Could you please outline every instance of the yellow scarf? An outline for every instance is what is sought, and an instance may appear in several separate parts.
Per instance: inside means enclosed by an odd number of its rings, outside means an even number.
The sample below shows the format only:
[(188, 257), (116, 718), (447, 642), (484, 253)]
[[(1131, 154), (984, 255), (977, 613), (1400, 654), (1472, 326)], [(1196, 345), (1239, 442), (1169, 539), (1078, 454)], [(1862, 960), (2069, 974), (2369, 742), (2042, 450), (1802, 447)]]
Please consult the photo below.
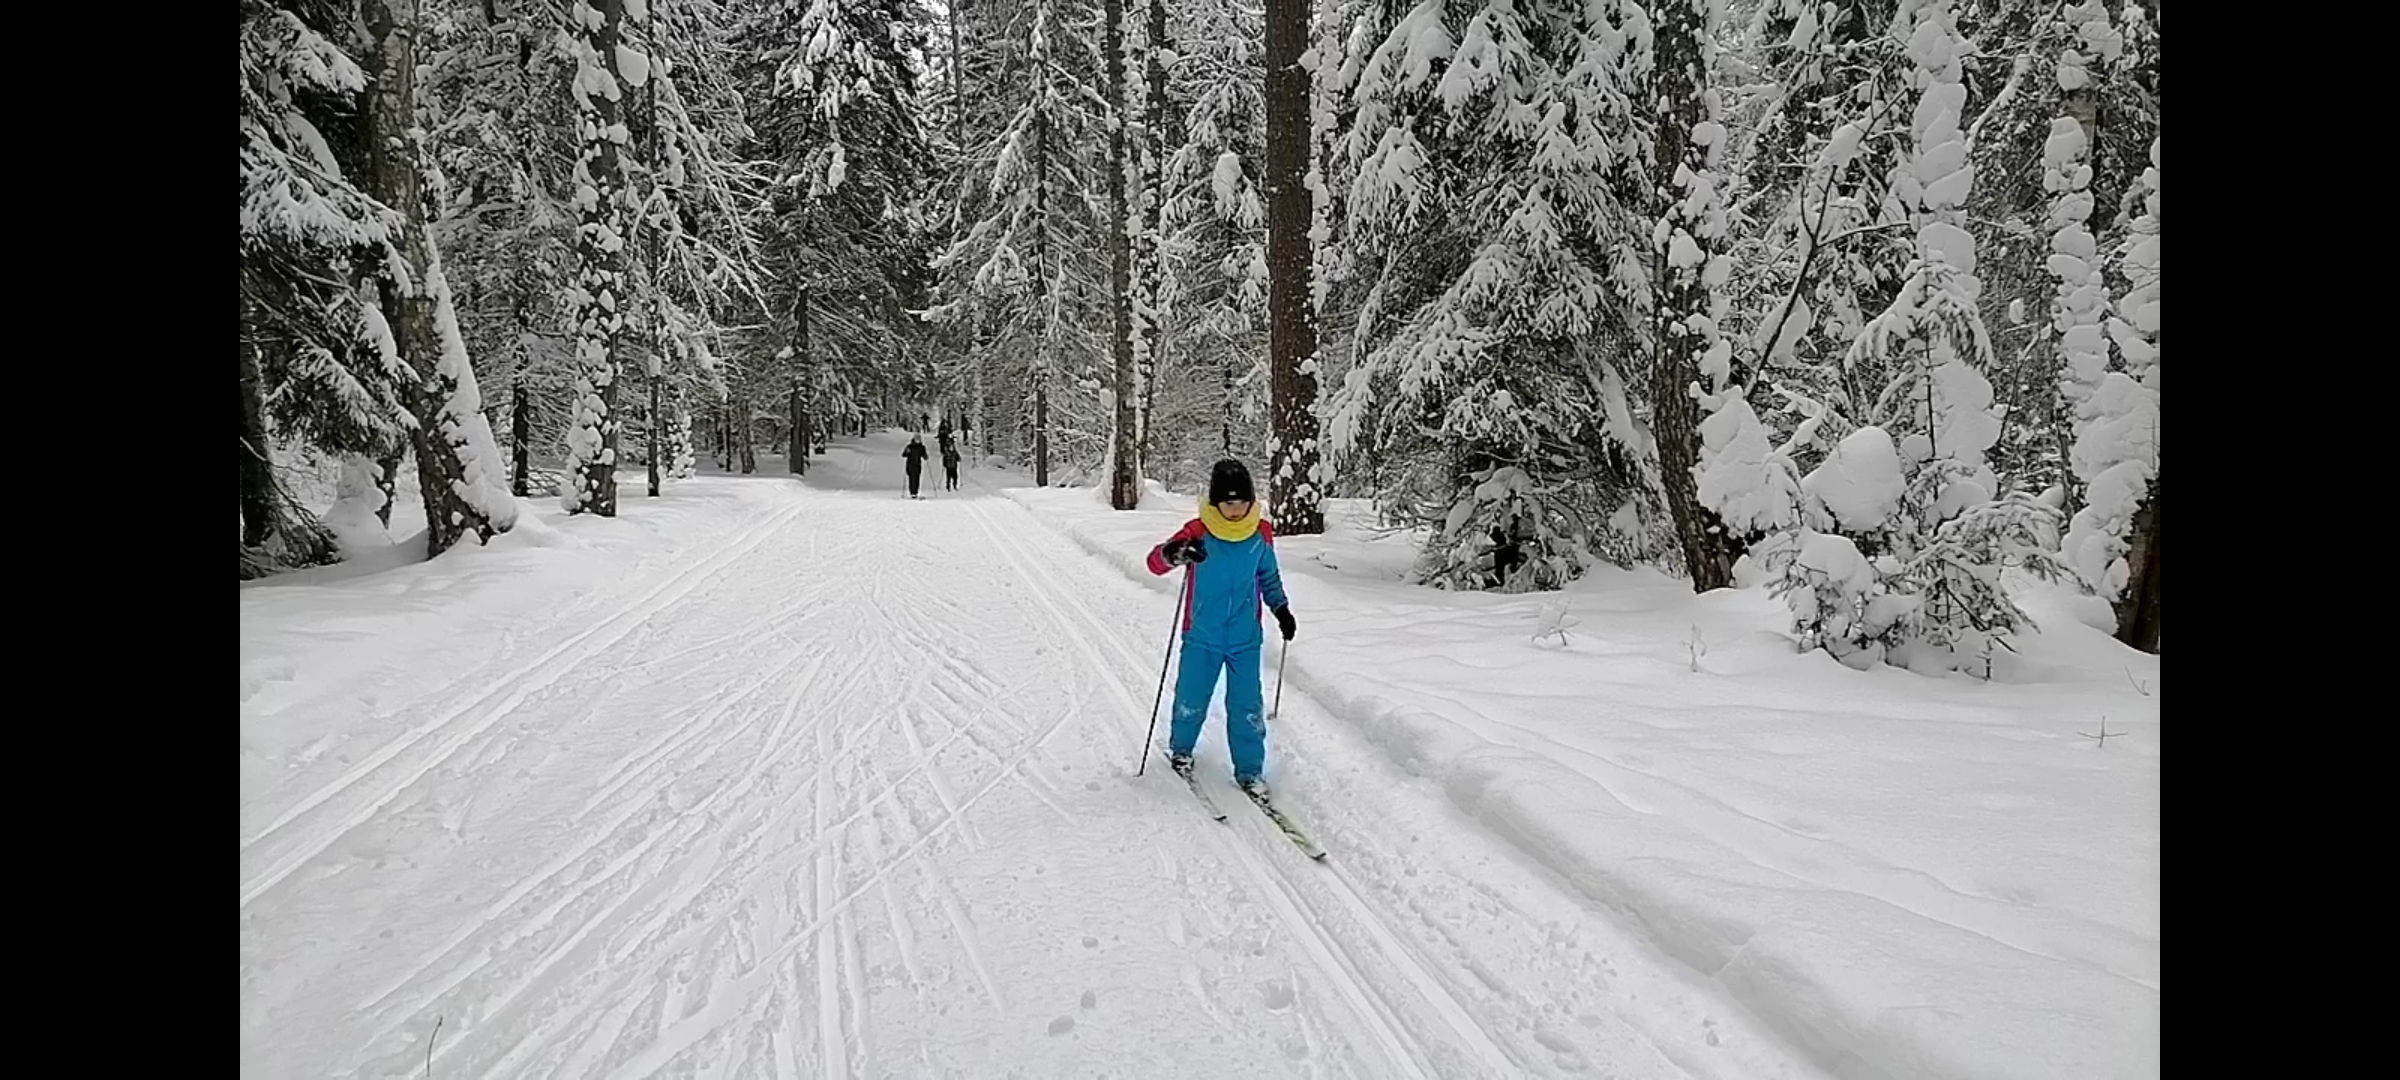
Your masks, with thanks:
[(1211, 534), (1223, 541), (1237, 543), (1248, 540), (1256, 531), (1261, 518), (1254, 501), (1251, 511), (1238, 520), (1228, 520), (1204, 496), (1199, 508), (1199, 517)]

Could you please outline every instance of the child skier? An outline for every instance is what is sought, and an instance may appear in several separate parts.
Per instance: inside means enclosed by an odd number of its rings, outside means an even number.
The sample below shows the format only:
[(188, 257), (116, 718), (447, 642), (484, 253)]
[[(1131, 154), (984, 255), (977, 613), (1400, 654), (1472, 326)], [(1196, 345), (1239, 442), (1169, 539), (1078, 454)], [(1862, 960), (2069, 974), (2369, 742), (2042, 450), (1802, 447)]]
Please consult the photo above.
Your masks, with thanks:
[(1237, 784), (1254, 798), (1264, 799), (1265, 729), (1260, 678), (1260, 601), (1272, 611), (1284, 641), (1293, 638), (1296, 625), (1285, 595), (1272, 542), (1273, 528), (1257, 514), (1251, 477), (1242, 463), (1228, 458), (1215, 464), (1198, 516), (1149, 553), (1147, 564), (1153, 574), (1164, 575), (1176, 566), (1186, 567), (1182, 649), (1170, 729), (1170, 765), (1179, 775), (1190, 777), (1193, 751), (1221, 670), (1225, 676), (1226, 738)]

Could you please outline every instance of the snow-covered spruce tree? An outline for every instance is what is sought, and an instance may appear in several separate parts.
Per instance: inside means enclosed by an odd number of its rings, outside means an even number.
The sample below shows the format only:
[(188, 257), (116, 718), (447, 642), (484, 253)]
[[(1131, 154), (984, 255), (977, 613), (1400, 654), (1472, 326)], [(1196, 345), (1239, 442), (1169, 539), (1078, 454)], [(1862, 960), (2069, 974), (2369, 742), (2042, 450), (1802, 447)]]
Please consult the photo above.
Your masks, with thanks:
[(1159, 476), (1189, 485), (1203, 481), (1212, 460), (1229, 454), (1263, 461), (1265, 404), (1266, 208), (1261, 176), (1264, 163), (1263, 24), (1258, 10), (1233, 0), (1196, 0), (1176, 5), (1169, 25), (1175, 53), (1167, 65), (1171, 142), (1163, 164), (1157, 224), (1165, 264), (1160, 287), (1163, 360), (1145, 381), (1144, 432), (1155, 445), (1143, 454)]
[(629, 189), (629, 313), (619, 367), (641, 360), (649, 394), (626, 413), (639, 420), (652, 495), (673, 475), (671, 455), (661, 450), (690, 419), (676, 412), (677, 390), (722, 379), (715, 357), (724, 322), (747, 320), (762, 292), (764, 269), (758, 225), (764, 217), (766, 177), (741, 153), (750, 138), (745, 97), (737, 81), (733, 7), (721, 2), (627, 2), (619, 62), (629, 81), (623, 111), (633, 153), (620, 156)]
[(617, 504), (616, 466), (621, 423), (616, 413), (617, 349), (626, 325), (630, 300), (626, 274), (629, 188), (625, 181), (625, 156), (630, 152), (631, 134), (623, 120), (627, 77), (647, 76), (646, 62), (635, 62), (633, 72), (622, 72), (625, 0), (575, 0), (568, 12), (577, 67), (570, 88), (577, 110), (578, 142), (573, 203), (577, 211), (576, 272), (570, 291), (577, 367), (575, 420), (569, 434), (568, 482), (561, 503), (570, 512), (614, 516)]
[(422, 186), (415, 89), (417, 0), (367, 0), (364, 7), (369, 79), (364, 130), (368, 179), (378, 201), (399, 212), (400, 228), (373, 283), (379, 294), (379, 306), (365, 308), (368, 338), (390, 366), (405, 365), (413, 376), (405, 398), (415, 419), (411, 434), (427, 521), (428, 557), (438, 555), (469, 532), (483, 541), (514, 526), (516, 505), (506, 489), (504, 461), (490, 430), (440, 259), (426, 225), (430, 207)]
[(355, 19), (356, 9), (337, 3), (245, 1), (241, 6), (241, 448), (242, 575), (247, 578), (287, 567), (319, 564), (337, 557), (332, 537), (289, 499), (275, 476), (273, 442), (279, 436), (343, 456), (397, 454), (414, 419), (402, 397), (413, 376), (364, 343), (365, 315), (352, 282), (360, 265), (376, 265), (400, 229), (399, 216), (360, 190), (352, 178), (363, 170), (364, 148), (356, 133), (369, 76), (330, 35)]
[[(908, 310), (924, 306), (926, 257), (921, 214), (931, 157), (921, 92), (909, 54), (924, 48), (930, 29), (924, 8), (897, 0), (862, 3), (797, 0), (752, 12), (738, 30), (756, 140), (754, 156), (774, 163), (765, 317), (747, 368), (756, 396), (786, 403), (776, 421), (783, 441), (815, 442), (831, 416), (855, 416), (863, 406), (862, 389), (899, 379), (894, 360), (910, 349), (917, 322)], [(798, 392), (798, 423), (789, 399)]]
[(1650, 438), (1635, 422), (1621, 359), (1638, 348), (1646, 282), (1642, 187), (1647, 187), (1649, 119), (1635, 101), (1650, 67), (1651, 31), (1644, 7), (1624, 1), (1525, 11), (1513, 4), (1427, 1), (1390, 20), (1369, 5), (1355, 10), (1340, 65), (1325, 75), (1328, 93), (1345, 94), (1354, 112), (1329, 156), (1329, 184), (1346, 188), (1340, 256), (1358, 307), (1349, 341), (1354, 359), (1329, 412), (1332, 443), (1347, 459), (1372, 464), (1376, 499), (1387, 518), (1431, 528), (1418, 577), (1446, 587), (1559, 587), (1598, 555), (1625, 560), (1648, 555), (1651, 542), (1640, 516)]
[(538, 5), (445, 5), (429, 14), (418, 39), (421, 111), (427, 115), (425, 150), (442, 197), (431, 229), (451, 278), (459, 327), (486, 392), (486, 414), (496, 431), (507, 431), (512, 491), (532, 492), (531, 466), (555, 467), (565, 456), (564, 436), (574, 413), (574, 360), (564, 283), (572, 272), (576, 223), (571, 201), (576, 142), (574, 105), (560, 89), (574, 72), (573, 55), (557, 47), (559, 13)]
[[(1869, 313), (1888, 306), (1913, 251), (1909, 215), (1885, 189), (1892, 171), (1907, 154), (1910, 92), (1903, 79), (1908, 66), (1890, 32), (1890, 9), (1783, 0), (1758, 6), (1739, 40), (1747, 47), (1728, 63), (1742, 72), (1719, 90), (1726, 101), (1732, 147), (1724, 191), (1731, 230), (1724, 249), (1739, 269), (1726, 293), (1731, 309), (1719, 327), (1734, 341), (1736, 367), (1755, 373), (1747, 402), (1773, 430), (1796, 430), (1819, 405), (1829, 418), (1865, 415), (1883, 372), (1845, 367), (1850, 346)], [(1811, 463), (1824, 448), (1802, 444), (1794, 447)]]
[[(2116, 255), (2131, 286), (2119, 299), (2107, 330), (2117, 346), (2122, 365), (2098, 373), (2081, 399), (2071, 465), (2085, 485), (2084, 505), (2073, 520), (2065, 545), (2066, 560), (2085, 583), (2113, 604), (2117, 617), (2117, 638), (2153, 653), (2158, 649), (2159, 547), (2159, 174), (2156, 140), (2151, 145), (2151, 166), (2142, 174), (2140, 190), (2144, 211)], [(2081, 382), (2087, 369), (2078, 368), (2074, 376)]]
[(1105, 161), (1093, 149), (1104, 146), (1104, 92), (1096, 41), (1097, 15), (1063, 0), (1022, 0), (973, 8), (961, 31), (969, 39), (962, 79), (967, 88), (963, 166), (968, 178), (950, 245), (934, 263), (942, 278), (941, 301), (927, 312), (932, 319), (978, 326), (994, 358), (985, 394), (1003, 407), (991, 433), (1034, 467), (1037, 484), (1049, 484), (1054, 457), (1094, 465), (1105, 455), (1107, 422), (1096, 381), (1107, 338)]
[(1852, 432), (1802, 484), (1808, 499), (1805, 527), (1774, 545), (1770, 557), (1804, 640), (1821, 643), (1842, 662), (1864, 668), (1879, 659), (1927, 671), (1988, 659), (1990, 649), (2029, 621), (2002, 584), (2002, 570), (2017, 566), (2042, 575), (2055, 575), (2056, 512), (2026, 492), (2004, 492), (1984, 457), (2000, 431), (1986, 379), (1990, 347), (1976, 303), (1975, 246), (1959, 211), (1974, 183), (1960, 124), (1966, 94), (1949, 0), (1903, 1), (1893, 23), (1913, 67), (1912, 154), (1891, 177), (1891, 190), (1916, 225), (1917, 254), (1892, 306), (1868, 322), (1845, 359), (1853, 368), (1877, 359), (1892, 373), (1869, 414), (1871, 425)]

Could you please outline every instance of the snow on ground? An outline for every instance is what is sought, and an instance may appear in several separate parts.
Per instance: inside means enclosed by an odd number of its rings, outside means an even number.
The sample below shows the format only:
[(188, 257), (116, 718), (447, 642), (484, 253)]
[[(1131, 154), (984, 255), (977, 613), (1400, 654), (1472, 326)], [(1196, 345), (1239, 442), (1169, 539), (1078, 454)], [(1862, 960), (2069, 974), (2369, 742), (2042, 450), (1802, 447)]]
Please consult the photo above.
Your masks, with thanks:
[[(1475, 792), (1413, 778), (1435, 746), (1395, 759), (1391, 724), (1337, 722), (1298, 688), (1321, 689), (1348, 710), (1332, 665), (1386, 651), (1426, 646), (1396, 590), (1377, 608), (1343, 611), (1330, 582), (1297, 573), (1303, 632), (1269, 770), (1331, 859), (1310, 863), (1245, 806), (1217, 824), (1167, 775), (1133, 776), (1173, 605), (1053, 529), (1102, 512), (1085, 492), (1035, 492), (1036, 513), (982, 487), (903, 500), (896, 435), (839, 441), (802, 484), (770, 457), (753, 476), (707, 475), (648, 500), (631, 472), (618, 519), (566, 518), (551, 499), (523, 500), (516, 531), (424, 564), (331, 567), (242, 588), (242, 1073), (250, 1076), (460, 1076), (1178, 1076), (1804, 1078), (1874, 1073), (1775, 1033), (1782, 1016), (1736, 1003), (1735, 982), (1683, 962), (1640, 904), (1593, 902), (1594, 872), (1527, 845), (1493, 843), (1494, 806), (1548, 807), (1522, 769), (1494, 775)], [(1661, 815), (1609, 821), (1661, 853), (1697, 844)], [(1201, 761), (1220, 798), (1232, 798), (1214, 720)], [(1749, 978), (1754, 989), (1815, 954), (1788, 944)], [(2148, 755), (2155, 796), (2155, 723), (2106, 753)]]
[[(1933, 679), (1886, 667), (1862, 673), (1794, 649), (1780, 604), (1757, 588), (1693, 597), (1686, 584), (1652, 572), (1604, 571), (1558, 595), (1451, 594), (1402, 584), (1412, 554), (1406, 535), (1376, 536), (1366, 507), (1336, 502), (1326, 536), (1285, 538), (1277, 545), (1299, 624), (1281, 722), (1272, 730), (1270, 779), (1303, 820), (1353, 797), (1351, 742), (1370, 740), (1431, 799), (1445, 799), (1600, 916), (1633, 928), (1831, 1073), (1863, 1077), (2149, 1077), (2159, 1074), (2159, 661), (2108, 639), (2104, 603), (2045, 590), (2027, 600), (2045, 630), (1996, 663), (1992, 681)], [(1004, 488), (1048, 525), (1164, 596), (1172, 587), (1140, 567), (1142, 553), (1193, 513), (1191, 497), (1150, 489), (1139, 512), (1112, 513), (1083, 491)]]

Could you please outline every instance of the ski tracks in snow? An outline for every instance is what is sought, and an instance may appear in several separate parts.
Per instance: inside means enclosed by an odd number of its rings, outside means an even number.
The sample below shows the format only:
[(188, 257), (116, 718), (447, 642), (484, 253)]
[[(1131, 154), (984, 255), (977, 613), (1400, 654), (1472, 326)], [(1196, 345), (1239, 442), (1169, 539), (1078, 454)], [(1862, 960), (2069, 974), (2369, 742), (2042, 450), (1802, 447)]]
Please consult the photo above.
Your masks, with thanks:
[[(1142, 632), (1095, 604), (1107, 573), (1010, 503), (968, 496), (929, 500), (798, 490), (792, 502), (724, 535), (593, 620), (518, 639), (558, 641), (527, 660), (505, 654), (389, 713), (419, 720), (351, 769), (296, 800), (243, 842), (244, 1069), (273, 1075), (365, 1076), (421, 1071), (434, 1017), (444, 1022), (429, 1055), (439, 1076), (503, 1076), (1088, 1074), (1094, 1068), (1143, 1075), (1515, 1076), (1558, 1073), (1516, 1000), (1468, 957), (1452, 894), (1419, 898), (1401, 878), (1372, 876), (1397, 860), (1360, 831), (1373, 812), (1303, 822), (1334, 847), (1331, 864), (1312, 863), (1238, 800), (1230, 828), (1202, 816), (1181, 791), (1129, 777), (1159, 660)], [(344, 838), (390, 833), (414, 842), (413, 857), (365, 869)]]
[[(246, 907), (384, 808), (529, 697), (620, 642), (652, 616), (687, 595), (710, 576), (760, 544), (800, 512), (800, 503), (753, 524), (612, 614), (526, 664), (491, 680), (484, 688), (376, 750), (328, 784), (293, 804), (241, 844), (245, 872), (240, 905)], [(320, 808), (336, 802), (351, 804), (347, 811), (327, 809), (333, 821), (311, 832), (286, 839), (285, 830)], [(397, 780), (362, 798), (347, 798), (379, 772), (397, 772)], [(454, 730), (459, 721), (505, 693), (501, 702)]]
[[(1252, 827), (1249, 839), (1212, 838), (1243, 869), (1255, 894), (1269, 906), (1371, 1032), (1395, 1068), (1417, 1077), (1449, 1075), (1416, 1037), (1406, 1010), (1358, 968), (1351, 951), (1324, 928), (1330, 921), (1290, 872), (1253, 848), (1272, 834)], [(1337, 862), (1301, 869), (1306, 876), (1327, 883), (1352, 923), (1367, 931), (1367, 948), (1405, 976), (1425, 1006), (1435, 1012), (1480, 1075), (1513, 1075), (1523, 1070), (1426, 967), (1344, 877)], [(1041, 565), (1005, 527), (995, 526), (985, 508), (969, 503), (969, 511), (1012, 568), (1025, 579), (1064, 637), (1075, 642), (1097, 670), (1113, 674), (1107, 685), (1128, 718), (1146, 712), (1125, 682), (1125, 672), (1140, 671), (1144, 662), (1124, 643), (1121, 633), (1066, 584), (1035, 568)], [(1258, 815), (1236, 809), (1246, 823)]]

